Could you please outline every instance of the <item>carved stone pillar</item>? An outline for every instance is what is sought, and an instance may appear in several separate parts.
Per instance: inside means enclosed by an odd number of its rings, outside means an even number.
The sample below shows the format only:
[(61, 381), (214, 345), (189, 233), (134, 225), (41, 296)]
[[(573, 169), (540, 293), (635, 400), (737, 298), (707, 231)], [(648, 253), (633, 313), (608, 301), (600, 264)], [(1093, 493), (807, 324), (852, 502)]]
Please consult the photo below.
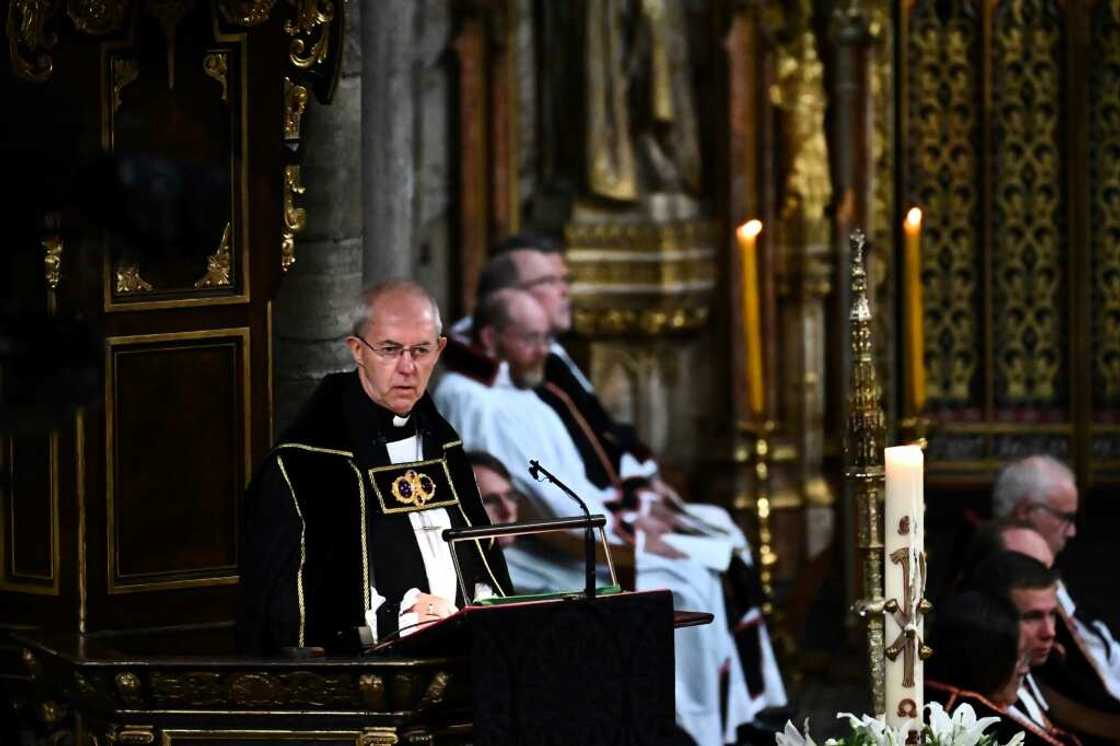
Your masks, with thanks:
[[(889, 18), (881, 3), (852, 0), (834, 11), (830, 20), (833, 78), (832, 94), (834, 105), (831, 145), (835, 216), (832, 233), (833, 255), (831, 265), (837, 277), (846, 278), (850, 263), (848, 235), (854, 230), (869, 225), (873, 212), (873, 195), (878, 198), (891, 185), (881, 183), (882, 171), (873, 167), (873, 125), (878, 138), (879, 158), (891, 150), (889, 132), (878, 132), (881, 122), (877, 112), (873, 119), (873, 108), (882, 95), (883, 80), (870, 78), (869, 72), (874, 31), (882, 31)], [(832, 416), (825, 424), (826, 431), (834, 438), (841, 433), (850, 415), (848, 393), (851, 387), (852, 354), (849, 315), (852, 299), (849, 283), (845, 280), (836, 282), (832, 302), (833, 327), (827, 352), (833, 377), (826, 384)], [(866, 256), (868, 295), (873, 306), (880, 300), (877, 293), (886, 273), (885, 257), (890, 256), (891, 231), (879, 227), (877, 218), (871, 232), (871, 248)], [(855, 514), (850, 486), (844, 485), (841, 534), (849, 539), (856, 535)], [(854, 601), (858, 586), (859, 568), (853, 553), (847, 551), (844, 556), (848, 602)], [(888, 339), (882, 328), (889, 314), (875, 314), (875, 336), (880, 339)], [(893, 376), (885, 376), (880, 368), (879, 378), (889, 383)]]
[(420, 4), (413, 0), (379, 0), (373, 3), (364, 3), (361, 31), (363, 53), (362, 72), (361, 182), (362, 210), (365, 219), (363, 280), (367, 283), (386, 278), (412, 276), (415, 220), (416, 173), (416, 104), (414, 98), (415, 25)]
[(331, 107), (311, 105), (294, 130), (302, 139), (301, 179), (306, 190), (299, 198), (306, 217), (306, 226), (299, 236), (294, 259), (273, 304), (273, 328), (276, 356), (274, 375), (276, 435), (283, 432), (323, 375), (350, 368), (351, 357), (341, 340), (349, 333), (350, 305), (362, 286), (362, 216), (360, 191), (354, 187), (360, 181), (362, 59), (360, 34), (364, 4), (352, 3), (348, 7), (343, 66)]

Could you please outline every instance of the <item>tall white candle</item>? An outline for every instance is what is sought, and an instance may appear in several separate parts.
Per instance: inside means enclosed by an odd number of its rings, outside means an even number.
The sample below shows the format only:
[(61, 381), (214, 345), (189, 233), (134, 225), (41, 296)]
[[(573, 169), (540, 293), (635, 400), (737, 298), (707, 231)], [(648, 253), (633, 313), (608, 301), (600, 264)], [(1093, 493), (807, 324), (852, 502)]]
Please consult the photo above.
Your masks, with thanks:
[(900, 728), (908, 719), (915, 719), (919, 730), (924, 697), (923, 680), (923, 665), (920, 655), (923, 636), (922, 615), (918, 607), (924, 595), (925, 575), (924, 534), (924, 461), (922, 449), (916, 445), (885, 448), (886, 489), (884, 517), (884, 596), (888, 603), (884, 632), (887, 649), (885, 693), (887, 723)]

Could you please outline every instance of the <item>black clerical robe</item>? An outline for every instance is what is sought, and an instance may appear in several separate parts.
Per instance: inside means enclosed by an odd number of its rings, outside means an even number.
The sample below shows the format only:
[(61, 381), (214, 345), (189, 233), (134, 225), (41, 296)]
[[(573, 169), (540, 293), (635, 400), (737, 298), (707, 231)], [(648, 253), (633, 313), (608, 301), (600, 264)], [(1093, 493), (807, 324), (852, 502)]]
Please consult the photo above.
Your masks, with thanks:
[[(241, 514), (241, 601), (238, 624), (239, 645), (246, 654), (274, 654), (285, 648), (322, 647), (341, 654), (358, 649), (358, 629), (366, 625), (365, 614), (371, 603), (371, 586), (386, 599), (377, 612), (378, 635), (383, 639), (396, 630), (400, 601), (410, 588), (429, 592), (426, 572), (409, 513), (418, 510), (445, 508), (454, 527), (489, 524), (462, 443), (453, 428), (440, 416), (426, 393), (413, 408), (406, 429), (393, 426), (393, 414), (371, 402), (355, 372), (326, 376), (292, 427), (265, 459), (246, 493)], [(503, 557), (497, 547), (474, 541), (457, 544), (454, 550), (469, 594), (482, 582), (499, 595), (509, 594), (511, 586)], [(385, 444), (416, 434), (421, 442), (422, 460), (408, 464), (392, 464)], [(463, 587), (454, 602), (463, 605)]]
[(1039, 682), (1057, 691), (1067, 698), (1092, 709), (1114, 715), (1120, 714), (1120, 703), (1109, 693), (1093, 658), (1078, 635), (1073, 621), (1060, 606), (1055, 629), (1056, 646), (1044, 665), (1035, 670), (1035, 675)]
[(628, 452), (640, 463), (652, 457), (652, 451), (640, 441), (634, 428), (613, 419), (593, 392), (587, 390), (571, 370), (568, 363), (555, 352), (551, 352), (546, 360), (544, 384), (536, 388), (537, 394), (558, 414), (579, 449), (585, 463), (587, 478), (599, 487), (619, 484), (622, 457)]

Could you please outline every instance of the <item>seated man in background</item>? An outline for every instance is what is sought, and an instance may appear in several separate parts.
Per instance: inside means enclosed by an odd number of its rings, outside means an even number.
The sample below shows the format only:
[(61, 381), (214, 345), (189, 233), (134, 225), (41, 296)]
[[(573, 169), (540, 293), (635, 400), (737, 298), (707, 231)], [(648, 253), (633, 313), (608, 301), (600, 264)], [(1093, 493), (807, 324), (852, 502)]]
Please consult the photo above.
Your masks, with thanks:
[[(587, 481), (598, 488), (621, 491), (625, 509), (645, 516), (646, 540), (660, 545), (664, 535), (670, 544), (652, 551), (683, 553), (710, 566), (725, 575), (729, 615), (751, 694), (764, 707), (784, 707), (787, 700), (761, 608), (765, 598), (747, 538), (722, 506), (686, 503), (660, 475), (660, 468), (650, 449), (641, 442), (632, 426), (615, 421), (599, 400), (590, 381), (556, 338), (572, 330), (570, 276), (559, 243), (546, 236), (519, 233), (500, 243), (479, 277), (477, 308), (481, 308), (487, 295), (503, 289), (521, 289), (533, 296), (546, 314), (550, 336), (542, 380), (534, 385), (534, 391), (559, 417), (579, 454)], [(454, 324), (446, 365), (482, 378), (493, 376), (493, 368), (471, 352), (472, 339), (476, 353), (479, 346), (472, 319), (468, 318)]]
[(1059, 580), (1055, 571), (1036, 559), (1015, 551), (1005, 551), (994, 554), (977, 565), (971, 581), (972, 586), (1010, 601), (1018, 611), (1023, 646), (1032, 670), (1019, 693), (1019, 702), (1034, 722), (1049, 726), (1056, 720), (1064, 729), (1076, 733), (1084, 743), (1111, 743), (1114, 736), (1120, 733), (1120, 721), (1114, 712), (1100, 706), (1102, 697), (1108, 694), (1098, 685), (1095, 692), (1087, 692), (1084, 688), (1071, 685), (1071, 679), (1077, 675), (1078, 654), (1059, 642), (1065, 626), (1060, 617), (1057, 591)]
[[(1076, 536), (1076, 525), (1079, 497), (1074, 475), (1065, 464), (1047, 455), (1034, 455), (1007, 465), (998, 475), (993, 491), (993, 515), (997, 518), (1011, 517), (1029, 524), (1046, 540), (1055, 558), (1059, 556), (1068, 541)], [(1057, 594), (1061, 614), (1073, 643), (1083, 652), (1086, 659), (1086, 678), (1094, 682), (1092, 688), (1101, 687), (1108, 691), (1109, 706), (1120, 705), (1120, 645), (1104, 622), (1090, 618), (1074, 601), (1065, 584), (1059, 580)]]
[(952, 597), (939, 609), (931, 621), (929, 642), (936, 652), (926, 665), (925, 692), (929, 700), (939, 702), (948, 712), (965, 701), (973, 707), (978, 717), (997, 716), (1000, 721), (986, 731), (1000, 743), (1007, 743), (1018, 731), (1024, 734), (1026, 746), (1077, 744), (1077, 739), (1055, 728), (1041, 725), (1027, 716), (1015, 704), (1028, 670), (1027, 656), (1016, 609), (1007, 600), (982, 591), (972, 590)]
[[(492, 366), (486, 375), (479, 375), (482, 366), (453, 368), (444, 374), (434, 394), (438, 408), (457, 428), (469, 449), (485, 450), (509, 467), (514, 484), (525, 497), (524, 509), (534, 518), (557, 518), (580, 513), (575, 503), (555, 486), (530, 479), (527, 470), (530, 458), (537, 460), (585, 500), (591, 512), (614, 517), (609, 539), (616, 544), (635, 541), (637, 590), (668, 588), (673, 592), (675, 608), (711, 612), (715, 617), (714, 623), (675, 632), (677, 722), (700, 745), (735, 742), (739, 725), (749, 723), (764, 704), (749, 696), (727, 620), (720, 574), (686, 557), (665, 542), (666, 527), (639, 510), (628, 513), (611, 509), (623, 499), (622, 489), (596, 486), (586, 478), (582, 457), (557, 414), (534, 393), (533, 388), (541, 382), (551, 334), (548, 319), (540, 304), (524, 290), (506, 289), (490, 294), (478, 308), (472, 330), (474, 344)], [(532, 569), (535, 577), (516, 576), (521, 590), (568, 590), (582, 586), (582, 562), (538, 546)], [(721, 671), (727, 671), (726, 694), (721, 697)]]

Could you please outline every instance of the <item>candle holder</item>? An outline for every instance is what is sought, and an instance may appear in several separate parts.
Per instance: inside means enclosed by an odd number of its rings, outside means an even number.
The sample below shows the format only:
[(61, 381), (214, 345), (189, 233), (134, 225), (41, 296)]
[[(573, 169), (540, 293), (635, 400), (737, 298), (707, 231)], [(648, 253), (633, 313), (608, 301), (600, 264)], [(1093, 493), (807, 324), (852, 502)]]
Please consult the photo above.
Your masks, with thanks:
[(747, 466), (747, 474), (753, 473), (753, 496), (745, 489), (738, 490), (734, 504), (735, 509), (745, 511), (754, 508), (758, 529), (758, 556), (760, 581), (764, 595), (762, 610), (764, 615), (772, 619), (774, 614), (773, 595), (773, 572), (779, 558), (773, 547), (773, 535), (771, 519), (772, 506), (771, 502), (770, 475), (773, 446), (773, 435), (776, 428), (775, 422), (767, 419), (754, 422), (740, 422), (738, 428), (739, 444), (736, 450), (736, 461)]
[(886, 603), (883, 596), (883, 531), (882, 510), (884, 479), (885, 418), (881, 402), (881, 389), (877, 376), (872, 344), (871, 315), (864, 262), (866, 239), (862, 231), (857, 230), (850, 235), (852, 301), (849, 317), (851, 338), (852, 366), (849, 387), (848, 418), (845, 442), (845, 475), (856, 503), (857, 545), (863, 557), (863, 598), (855, 603), (854, 610), (866, 620), (868, 666), (870, 672), (873, 710), (880, 719), (886, 715), (884, 613)]

